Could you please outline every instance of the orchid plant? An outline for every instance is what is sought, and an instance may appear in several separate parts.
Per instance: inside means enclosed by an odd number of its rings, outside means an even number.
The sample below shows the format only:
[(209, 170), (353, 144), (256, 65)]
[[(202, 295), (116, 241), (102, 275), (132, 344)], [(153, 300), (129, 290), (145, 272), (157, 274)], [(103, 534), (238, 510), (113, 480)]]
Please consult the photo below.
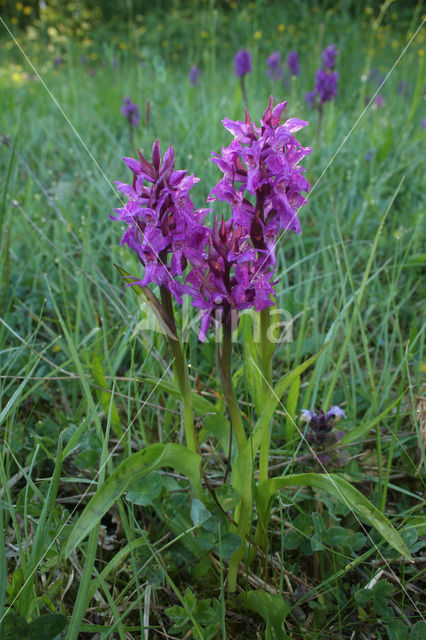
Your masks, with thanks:
[[(227, 587), (230, 593), (235, 592), (240, 564), (244, 558), (248, 566), (253, 559), (252, 524), (257, 514), (254, 549), (267, 550), (270, 511), (275, 494), (283, 488), (298, 485), (320, 488), (349, 505), (356, 513), (376, 527), (389, 542), (406, 557), (409, 553), (402, 539), (380, 511), (341, 476), (324, 473), (307, 473), (270, 478), (269, 465), (272, 417), (281, 399), (288, 390), (296, 406), (301, 375), (318, 357), (324, 348), (274, 383), (272, 373), (274, 345), (270, 332), (276, 308), (275, 288), (278, 283), (276, 248), (280, 238), (286, 231), (302, 232), (298, 214), (310, 189), (301, 161), (312, 150), (300, 144), (294, 134), (309, 123), (297, 118), (281, 121), (286, 101), (273, 106), (272, 98), (258, 126), (246, 112), (244, 121), (223, 120), (223, 125), (232, 135), (232, 142), (219, 153), (212, 152), (212, 160), (223, 174), (206, 199), (209, 206), (217, 201), (229, 204), (230, 216), (226, 219), (215, 214), (211, 227), (206, 223), (212, 208), (195, 208), (189, 193), (199, 179), (186, 171), (175, 169), (175, 152), (171, 145), (162, 156), (158, 139), (154, 143), (150, 161), (139, 150), (137, 159), (123, 158), (132, 174), (131, 184), (117, 182), (117, 188), (128, 200), (110, 216), (127, 226), (120, 242), (135, 252), (142, 266), (143, 277), (133, 277), (119, 267), (127, 285), (149, 302), (165, 332), (173, 360), (176, 385), (156, 382), (182, 399), (185, 444), (164, 443), (151, 444), (123, 461), (94, 495), (77, 522), (68, 540), (67, 554), (73, 550), (119, 497), (128, 490), (134, 480), (160, 468), (171, 467), (187, 477), (192, 485), (192, 503), (210, 514), (219, 512), (222, 524), (238, 543), (229, 561)], [(222, 398), (227, 408), (228, 418), (219, 406), (197, 393), (189, 372), (184, 344), (175, 315), (176, 305), (180, 305), (186, 295), (201, 315), (200, 348), (216, 329), (216, 365)], [(258, 346), (246, 333), (246, 343), (252, 365), (251, 387), (256, 423), (249, 425), (240, 406), (232, 375), (233, 334), (242, 323), (242, 314), (250, 308), (259, 316), (260, 338)], [(203, 470), (200, 441), (211, 436), (216, 438), (231, 468), (232, 503), (211, 487)], [(312, 424), (325, 422), (342, 411), (333, 406), (326, 416), (304, 412)], [(200, 412), (214, 416), (198, 431), (194, 416)], [(263, 393), (259, 399), (259, 382)]]

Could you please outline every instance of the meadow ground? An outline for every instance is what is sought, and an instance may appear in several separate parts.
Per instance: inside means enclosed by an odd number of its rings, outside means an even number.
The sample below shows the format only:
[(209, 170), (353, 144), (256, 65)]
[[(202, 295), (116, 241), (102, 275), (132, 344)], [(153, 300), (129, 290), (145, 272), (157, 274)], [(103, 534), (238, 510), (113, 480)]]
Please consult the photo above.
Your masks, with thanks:
[[(146, 12), (129, 2), (120, 18), (103, 21), (99, 6), (48, 2), (38, 19), (20, 2), (0, 22), (0, 227), (0, 428), (1, 432), (0, 613), (4, 638), (189, 638), (418, 639), (425, 638), (424, 473), (425, 441), (423, 282), (424, 152), (424, 30), (420, 3), (293, 3), (249, 2), (162, 3)], [(258, 124), (272, 94), (275, 103), (288, 99), (286, 115), (311, 122), (296, 137), (313, 151), (303, 162), (312, 190), (300, 214), (302, 235), (286, 231), (277, 246), (277, 305), (289, 323), (287, 340), (277, 345), (272, 368), (273, 382), (328, 345), (273, 414), (269, 476), (327, 471), (350, 482), (394, 525), (414, 560), (406, 561), (350, 502), (342, 503), (317, 486), (283, 488), (273, 503), (265, 553), (257, 548), (253, 562), (241, 565), (236, 593), (226, 592), (226, 572), (235, 539), (227, 537), (228, 550), (192, 508), (188, 480), (168, 468), (131, 485), (71, 553), (64, 553), (72, 529), (88, 501), (119, 464), (153, 443), (182, 443), (181, 410), (164, 335), (148, 329), (147, 309), (124, 283), (114, 264), (137, 276), (143, 272), (135, 254), (120, 246), (121, 224), (108, 217), (121, 204), (113, 180), (130, 181), (122, 156), (136, 157), (136, 146), (148, 156), (157, 137), (164, 152), (171, 142), (176, 152), (176, 166), (200, 177), (190, 196), (200, 208), (221, 174), (209, 157), (233, 139), (220, 123), (223, 118), (244, 119), (244, 95), (234, 71), (234, 54), (244, 47), (252, 54), (252, 70), (244, 77), (249, 113)], [(228, 454), (215, 430), (226, 413), (216, 371), (213, 337), (201, 345), (191, 329), (186, 345), (191, 387), (206, 404), (195, 407), (205, 486), (216, 487), (229, 518), (237, 499), (225, 475)], [(256, 379), (247, 348), (247, 323), (241, 323), (233, 352), (232, 375), (247, 434), (258, 417), (263, 399), (252, 400)], [(304, 437), (308, 425), (300, 419), (302, 409), (327, 410), (337, 404), (347, 415), (337, 426), (345, 436), (318, 457)], [(338, 95), (319, 110), (306, 104), (305, 93), (312, 90), (324, 47), (337, 45)], [(127, 96), (140, 108), (140, 122), (132, 129), (119, 109)], [(268, 76), (267, 57), (279, 51), (284, 73)], [(289, 51), (298, 51), (300, 75), (289, 75), (285, 62)], [(274, 600), (249, 600), (248, 591), (269, 593)], [(213, 202), (214, 210), (229, 217), (229, 205)], [(194, 84), (187, 75), (195, 64), (201, 73)], [(255, 508), (251, 541), (259, 513)]]

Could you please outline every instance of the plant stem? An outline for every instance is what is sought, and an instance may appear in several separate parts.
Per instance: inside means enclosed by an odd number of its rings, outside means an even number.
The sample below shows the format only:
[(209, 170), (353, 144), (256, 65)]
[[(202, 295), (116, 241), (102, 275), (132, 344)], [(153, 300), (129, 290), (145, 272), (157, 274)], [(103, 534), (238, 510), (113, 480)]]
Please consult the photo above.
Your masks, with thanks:
[[(169, 346), (174, 358), (173, 366), (178, 386), (182, 396), (184, 425), (186, 444), (189, 450), (197, 453), (197, 448), (194, 424), (191, 390), (187, 363), (183, 348), (179, 340), (169, 335), (168, 340)], [(174, 319), (172, 300), (170, 292), (163, 286), (160, 287), (161, 297), (161, 301), (166, 312), (170, 318), (175, 333), (176, 335), (176, 325)]]
[[(270, 308), (266, 308), (260, 312), (260, 321), (261, 325), (260, 334), (260, 359), (263, 372), (263, 391), (265, 403), (270, 394), (272, 386), (272, 359), (273, 347), (268, 337), (268, 331), (271, 321)], [(270, 435), (270, 424), (264, 434), (260, 447), (259, 472), (259, 483), (265, 482), (268, 478), (269, 457)]]
[(236, 437), (239, 452), (247, 442), (240, 410), (232, 383), (231, 372), (232, 338), (232, 328), (230, 322), (225, 321), (222, 325), (223, 329), (223, 339), (222, 350), (220, 350), (220, 344), (216, 342), (216, 362), (219, 376), (226, 404), (230, 415), (232, 427)]

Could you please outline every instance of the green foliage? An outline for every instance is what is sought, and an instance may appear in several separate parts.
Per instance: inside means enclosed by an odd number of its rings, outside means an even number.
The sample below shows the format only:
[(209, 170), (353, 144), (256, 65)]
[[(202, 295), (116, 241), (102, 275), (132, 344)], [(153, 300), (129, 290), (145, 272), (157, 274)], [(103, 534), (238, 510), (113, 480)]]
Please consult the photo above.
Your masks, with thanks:
[[(384, 4), (385, 12), (373, 5), (266, 2), (244, 2), (166, 3), (56, 2), (0, 3), (2, 16), (71, 123), (71, 128), (3, 26), (0, 50), (0, 110), (2, 114), (0, 158), (0, 403), (1, 456), (0, 467), (0, 618), (12, 609), (18, 613), (2, 618), (0, 637), (21, 628), (23, 637), (41, 621), (48, 635), (47, 615), (70, 621), (66, 640), (86, 634), (140, 639), (146, 629), (180, 624), (177, 636), (237, 638), (246, 637), (340, 638), (359, 635), (421, 640), (426, 634), (420, 615), (424, 590), (421, 556), (425, 541), (421, 382), (425, 364), (421, 272), (425, 259), (422, 238), (424, 135), (421, 129), (424, 82), (423, 34), (419, 31), (383, 85), (384, 108), (364, 111), (364, 98), (377, 88), (368, 77), (373, 67), (386, 74), (421, 22), (421, 6)], [(146, 153), (155, 138), (176, 148), (178, 166), (202, 178), (193, 195), (200, 207), (219, 174), (208, 155), (231, 140), (220, 124), (222, 117), (242, 118), (244, 107), (233, 73), (233, 54), (244, 45), (253, 53), (253, 74), (246, 80), (250, 114), (258, 121), (270, 94), (290, 101), (288, 115), (310, 120), (312, 126), (300, 133), (300, 143), (314, 146), (306, 175), (314, 186), (301, 216), (303, 235), (286, 234), (278, 249), (278, 306), (291, 313), (293, 340), (278, 345), (273, 364), (273, 384), (329, 343), (310, 371), (292, 379), (279, 403), (266, 399), (249, 317), (242, 320), (234, 350), (233, 378), (251, 448), (238, 454), (235, 441), (228, 461), (230, 422), (215, 375), (213, 342), (200, 346), (191, 327), (186, 344), (200, 456), (183, 461), (179, 392), (168, 368), (171, 360), (163, 337), (145, 328), (137, 287), (124, 287), (123, 275), (141, 276), (141, 265), (119, 242), (120, 229), (107, 218), (116, 205), (110, 182), (129, 178), (120, 157), (136, 155), (120, 112), (121, 98), (128, 94), (144, 110), (150, 101), (150, 118), (137, 129), (134, 142)], [(349, 419), (338, 425), (347, 462), (338, 468), (336, 448), (324, 471), (356, 486), (346, 502), (316, 486), (318, 462), (303, 437), (300, 409), (329, 408), (330, 404), (343, 404)], [(315, 137), (317, 115), (304, 104), (304, 93), (311, 89), (322, 48), (334, 41), (339, 49), (339, 95), (324, 111), (322, 131)], [(259, 437), (270, 428), (270, 480), (311, 476), (304, 486), (292, 484), (268, 494), (267, 515), (252, 510), (253, 479)], [(271, 83), (265, 73), (266, 57), (277, 49), (284, 59), (292, 48), (300, 53), (302, 74), (285, 85)], [(247, 602), (225, 600), (228, 564), (238, 553), (247, 561), (237, 579), (244, 590), (260, 578), (280, 595), (247, 591)], [(392, 583), (381, 580), (371, 589), (360, 588), (375, 579), (378, 565), (394, 573)], [(202, 68), (199, 87), (191, 87), (186, 73), (194, 62)], [(247, 526), (238, 533), (233, 522), (243, 499)], [(201, 462), (203, 490), (191, 501), (190, 481), (199, 484)], [(408, 96), (397, 92), (401, 78), (410, 82)], [(295, 596), (288, 611), (287, 576)], [(415, 563), (396, 561), (408, 550)], [(112, 263), (123, 264), (128, 271), (116, 272)], [(229, 215), (222, 203), (214, 210)]]
[(13, 612), (9, 612), (0, 625), (0, 629), (2, 640), (56, 640), (67, 625), (67, 620), (63, 615), (55, 614), (47, 614), (33, 620), (28, 624), (24, 618), (17, 613)]
[(257, 613), (262, 616), (266, 623), (265, 640), (287, 640), (289, 637), (285, 632), (283, 627), (284, 621), (290, 611), (290, 605), (280, 597), (263, 591), (247, 591), (245, 598), (246, 606)]
[(165, 613), (173, 623), (168, 630), (169, 633), (179, 633), (183, 634), (187, 633), (192, 626), (191, 619), (187, 612), (192, 614), (202, 629), (202, 633), (193, 628), (191, 635), (198, 640), (211, 640), (216, 637), (219, 629), (220, 619), (220, 605), (217, 599), (213, 598), (198, 600), (191, 590), (187, 588), (183, 597), (183, 606), (175, 605), (166, 609)]

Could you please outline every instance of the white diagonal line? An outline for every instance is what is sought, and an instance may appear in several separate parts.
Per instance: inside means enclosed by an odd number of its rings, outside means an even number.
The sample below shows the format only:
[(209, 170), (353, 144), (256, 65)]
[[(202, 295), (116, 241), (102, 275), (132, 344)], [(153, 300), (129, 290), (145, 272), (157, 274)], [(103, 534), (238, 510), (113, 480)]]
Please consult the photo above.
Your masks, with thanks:
[(424, 622), (425, 619), (415, 603), (410, 596), (402, 584), (400, 580), (384, 557), (380, 550), (374, 542), (365, 527), (351, 507), (349, 503), (342, 493), (338, 486), (330, 475), (312, 447), (305, 437), (302, 431), (299, 429), (291, 415), (290, 415), (270, 384), (266, 379), (261, 370), (252, 357), (251, 360), (252, 362), (275, 397), (283, 409), (285, 413), (290, 419), (299, 434), (303, 439), (307, 445), (312, 455), (315, 459), (340, 495), (343, 501), (353, 514), (359, 524), (360, 527), (364, 532), (392, 574), (396, 581), (400, 586)]

